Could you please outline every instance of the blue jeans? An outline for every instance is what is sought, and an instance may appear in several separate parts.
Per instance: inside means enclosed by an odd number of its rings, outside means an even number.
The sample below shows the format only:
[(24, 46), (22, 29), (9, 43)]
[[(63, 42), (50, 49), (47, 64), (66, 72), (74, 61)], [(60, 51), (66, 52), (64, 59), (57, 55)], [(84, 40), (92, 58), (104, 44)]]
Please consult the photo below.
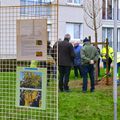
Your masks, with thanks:
[(119, 72), (120, 62), (118, 63), (117, 64), (117, 74)]
[(78, 73), (79, 71), (81, 78), (82, 76), (82, 66), (80, 65), (76, 65), (78, 66), (74, 66), (74, 71), (75, 77), (78, 77)]
[(88, 76), (88, 72), (89, 74), (91, 83), (91, 87), (90, 91), (94, 91), (95, 87), (94, 86), (94, 65), (88, 64), (84, 65), (83, 66), (83, 85), (82, 89), (83, 91), (87, 91), (87, 86)]
[[(109, 56), (108, 63), (108, 71), (109, 73), (111, 66), (112, 60)], [(105, 69), (107, 65), (106, 66), (106, 61), (103, 61), (103, 63), (104, 69)]]
[(59, 66), (59, 88), (61, 91), (65, 90), (69, 90), (68, 81), (69, 83), (69, 78), (71, 67), (69, 66)]

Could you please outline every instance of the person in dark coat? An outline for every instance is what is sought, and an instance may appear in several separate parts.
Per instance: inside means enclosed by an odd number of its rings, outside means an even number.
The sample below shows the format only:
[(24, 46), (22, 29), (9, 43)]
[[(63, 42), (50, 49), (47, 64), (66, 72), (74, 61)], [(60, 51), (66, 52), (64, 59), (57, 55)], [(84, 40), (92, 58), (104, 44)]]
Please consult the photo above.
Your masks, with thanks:
[(60, 39), (54, 43), (52, 51), (52, 54), (51, 54), (55, 62), (54, 66), (53, 77), (55, 80), (57, 77), (57, 69), (58, 59), (57, 61), (58, 55), (58, 46), (59, 42), (63, 41)]
[(59, 73), (60, 77), (59, 75), (59, 87), (60, 91), (70, 92), (69, 91), (69, 85), (68, 87), (69, 78), (71, 67), (72, 65), (73, 67), (73, 62), (75, 55), (73, 47), (71, 43), (69, 43), (70, 37), (69, 33), (68, 35), (67, 33), (64, 38), (64, 41), (60, 41), (58, 44), (58, 59)]
[(82, 46), (78, 43), (80, 42), (75, 42), (74, 45), (75, 58), (74, 59), (74, 71), (75, 79), (79, 78), (78, 77), (78, 73), (79, 71), (81, 78), (82, 76), (82, 71), (81, 60), (80, 53)]
[(83, 70), (83, 84), (82, 91), (85, 92), (87, 91), (87, 85), (88, 77), (88, 73), (89, 73), (91, 84), (91, 86), (90, 91), (93, 92), (94, 92), (95, 87), (94, 82), (94, 65), (97, 60), (98, 62), (99, 55), (98, 51), (95, 46), (91, 45), (90, 40), (87, 38), (86, 37), (83, 41), (84, 44), (81, 50), (81, 62)]
[[(100, 58), (99, 56), (97, 64), (98, 63), (97, 65), (98, 67), (98, 75), (100, 78)], [(100, 54), (100, 48), (97, 46), (98, 53)]]
[(58, 53), (57, 55), (58, 51), (58, 46), (59, 42), (63, 41), (60, 39), (59, 40), (55, 42), (53, 46), (52, 53), (53, 53), (52, 56), (56, 63), (57, 63), (57, 57)]
[[(99, 56), (97, 63), (98, 73), (99, 78), (100, 76), (100, 58)], [(96, 47), (99, 54), (102, 54), (100, 52), (100, 48), (99, 48), (97, 44), (97, 46), (94, 44), (92, 45)]]
[(54, 79), (56, 78), (56, 74), (55, 71), (56, 73), (56, 68), (55, 64), (54, 55), (55, 55), (53, 49), (50, 45), (51, 44), (49, 40), (47, 46), (47, 80), (48, 78), (47, 82), (48, 80), (47, 84), (48, 86), (51, 78), (51, 76), (53, 80)]

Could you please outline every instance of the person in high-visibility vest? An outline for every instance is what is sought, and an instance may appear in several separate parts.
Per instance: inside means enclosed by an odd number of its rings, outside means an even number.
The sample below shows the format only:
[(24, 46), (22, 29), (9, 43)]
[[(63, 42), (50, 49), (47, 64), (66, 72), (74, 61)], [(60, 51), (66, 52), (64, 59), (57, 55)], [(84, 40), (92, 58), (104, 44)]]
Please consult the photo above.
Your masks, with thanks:
[[(108, 72), (112, 71), (111, 70), (111, 64), (113, 60), (113, 58), (114, 52), (112, 47), (108, 46)], [(101, 51), (101, 56), (103, 63), (103, 65), (105, 73), (106, 73), (106, 69), (107, 57), (106, 59), (107, 55), (106, 50), (107, 52), (106, 47), (106, 46), (105, 44)]]
[(37, 60), (32, 60), (30, 66), (32, 68), (37, 68), (38, 62)]
[(119, 73), (120, 61), (120, 52), (117, 52), (117, 81), (118, 85), (120, 82), (119, 77)]

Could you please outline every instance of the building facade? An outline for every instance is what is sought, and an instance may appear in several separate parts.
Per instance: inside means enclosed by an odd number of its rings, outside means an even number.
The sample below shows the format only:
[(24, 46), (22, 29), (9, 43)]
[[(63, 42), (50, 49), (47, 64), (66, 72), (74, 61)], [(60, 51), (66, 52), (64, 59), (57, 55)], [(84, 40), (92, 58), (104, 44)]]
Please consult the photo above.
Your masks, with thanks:
[[(85, 37), (91, 36), (92, 41), (94, 41), (94, 31), (89, 28), (86, 24), (84, 18), (84, 14), (83, 6), (84, 0), (60, 0), (59, 5), (59, 37), (63, 39), (64, 33), (70, 33), (72, 37), (73, 40), (80, 39), (80, 40), (84, 38)], [(114, 22), (113, 18), (114, 14), (113, 7), (114, 9), (114, 0), (103, 0), (99, 1), (103, 3), (101, 3), (102, 8), (101, 13), (100, 11), (102, 24), (101, 26), (98, 30), (98, 41), (105, 41), (106, 38), (108, 38), (110, 47), (111, 46), (113, 46), (113, 38)], [(118, 28), (118, 38), (117, 40), (118, 44), (117, 49), (118, 47), (118, 51), (120, 51), (120, 0), (118, 0), (118, 10), (117, 8), (118, 22), (117, 24)]]
[[(92, 41), (94, 41), (94, 31), (89, 28), (86, 24), (84, 18), (84, 14), (83, 6), (84, 0), (59, 0), (59, 4), (58, 21), (58, 39), (62, 39), (64, 38), (64, 34), (67, 33), (71, 34), (71, 40), (83, 40), (85, 36), (86, 37), (91, 36)], [(102, 12), (100, 13), (101, 15), (102, 26), (98, 29), (98, 41), (105, 41), (106, 38), (108, 38), (110, 46), (113, 46), (113, 31), (114, 23), (113, 16), (114, 16), (113, 12), (114, 4), (114, 0), (102, 0)], [(53, 0), (10, 0), (4, 1), (6, 0), (1, 0), (1, 6), (6, 5), (4, 6), (10, 5), (8, 6), (17, 5), (34, 5), (43, 3), (43, 2), (52, 4), (51, 3), (55, 1)], [(118, 40), (117, 38), (118, 44), (118, 51), (120, 51), (120, 0), (118, 0), (118, 13), (117, 11), (118, 17)], [(25, 14), (25, 10), (21, 10), (21, 14)], [(51, 27), (51, 23), (47, 23), (49, 24), (49, 29)], [(47, 30), (50, 36), (50, 29)], [(50, 10), (51, 9), (47, 9), (49, 15)]]

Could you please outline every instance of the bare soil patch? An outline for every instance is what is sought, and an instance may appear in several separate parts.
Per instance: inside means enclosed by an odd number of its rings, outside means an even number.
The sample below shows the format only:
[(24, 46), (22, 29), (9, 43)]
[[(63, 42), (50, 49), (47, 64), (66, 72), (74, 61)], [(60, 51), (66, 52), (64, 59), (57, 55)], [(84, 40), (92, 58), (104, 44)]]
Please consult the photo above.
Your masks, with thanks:
[[(107, 88), (113, 85), (113, 78), (110, 78), (110, 77), (108, 78), (108, 82), (107, 82), (107, 79), (106, 78), (102, 79), (100, 81), (97, 81), (97, 83), (96, 83), (95, 87), (96, 87), (96, 89), (102, 89), (102, 88)], [(70, 88), (82, 88), (82, 83), (84, 82), (82, 80), (74, 80), (69, 82), (69, 86), (70, 86)], [(90, 80), (88, 80), (88, 88), (90, 88)], [(108, 84), (107, 84), (108, 83)]]

